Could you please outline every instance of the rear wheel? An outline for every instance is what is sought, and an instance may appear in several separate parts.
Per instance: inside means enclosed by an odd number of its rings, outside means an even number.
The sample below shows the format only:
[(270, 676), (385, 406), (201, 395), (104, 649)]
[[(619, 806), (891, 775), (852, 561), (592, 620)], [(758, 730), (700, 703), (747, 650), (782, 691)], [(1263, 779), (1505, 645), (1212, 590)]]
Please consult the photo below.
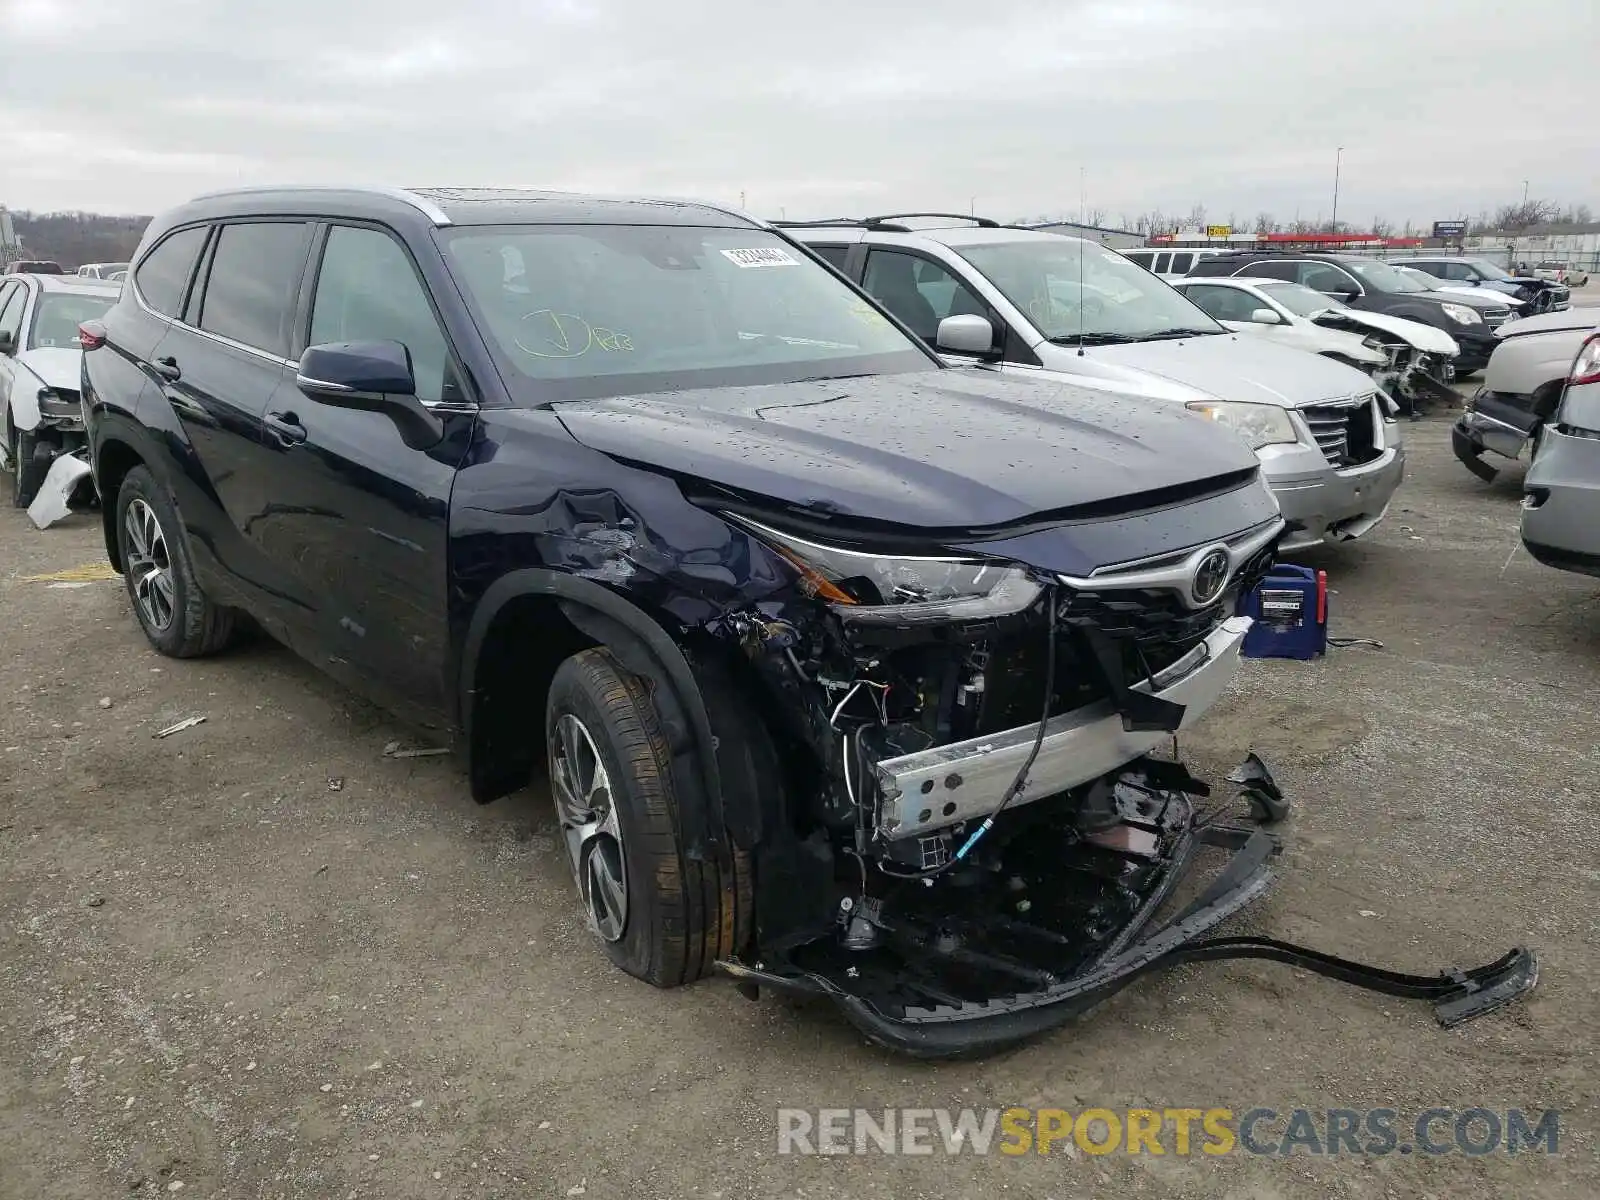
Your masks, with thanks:
[(128, 472), (118, 492), (116, 513), (120, 555), (126, 587), (137, 619), (151, 645), (162, 654), (182, 658), (204, 656), (226, 647), (234, 630), (234, 611), (208, 598), (197, 583), (174, 503), (145, 466), (137, 466)]
[(662, 988), (689, 983), (709, 972), (717, 959), (736, 953), (749, 934), (751, 902), (748, 854), (730, 849), (728, 863), (687, 858), (669, 749), (655, 705), (643, 681), (625, 670), (608, 649), (594, 647), (570, 657), (557, 670), (548, 693), (546, 723), (551, 789), (566, 857), (575, 878), (585, 919), (610, 959), (629, 974)]

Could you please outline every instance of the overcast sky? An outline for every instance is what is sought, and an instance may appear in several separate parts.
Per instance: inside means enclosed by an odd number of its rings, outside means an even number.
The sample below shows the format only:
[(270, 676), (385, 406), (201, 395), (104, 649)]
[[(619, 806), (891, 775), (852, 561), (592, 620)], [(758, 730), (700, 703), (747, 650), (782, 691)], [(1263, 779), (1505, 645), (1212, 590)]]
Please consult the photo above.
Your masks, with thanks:
[(153, 212), (206, 189), (260, 182), (512, 185), (702, 196), (789, 218), (916, 208), (976, 210), (1004, 219), (1079, 211), (1082, 181), (1089, 207), (1116, 216), (1205, 205), (1213, 221), (1267, 211), (1282, 221), (1326, 215), (1332, 201), (1336, 146), (1344, 146), (1339, 219), (1435, 220), (1520, 200), (1525, 179), (1533, 196), (1600, 207), (1600, 0), (1180, 0), (1033, 0), (814, 0), (800, 5), (727, 0), (380, 0), (0, 0), (0, 203), (15, 208)]

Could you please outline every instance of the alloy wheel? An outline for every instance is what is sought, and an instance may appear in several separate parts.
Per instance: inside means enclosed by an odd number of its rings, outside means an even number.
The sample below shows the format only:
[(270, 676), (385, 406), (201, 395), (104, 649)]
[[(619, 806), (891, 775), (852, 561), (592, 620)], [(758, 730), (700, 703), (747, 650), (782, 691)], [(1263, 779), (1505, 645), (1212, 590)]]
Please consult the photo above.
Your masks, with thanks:
[(552, 789), (562, 833), (590, 925), (603, 940), (616, 943), (624, 934), (628, 915), (628, 889), (623, 840), (611, 781), (592, 737), (579, 717), (565, 712), (557, 720), (550, 749)]
[(144, 499), (136, 498), (129, 503), (124, 518), (124, 529), (127, 540), (125, 572), (131, 583), (134, 599), (146, 624), (159, 633), (171, 626), (175, 612), (173, 571), (165, 534), (152, 507)]

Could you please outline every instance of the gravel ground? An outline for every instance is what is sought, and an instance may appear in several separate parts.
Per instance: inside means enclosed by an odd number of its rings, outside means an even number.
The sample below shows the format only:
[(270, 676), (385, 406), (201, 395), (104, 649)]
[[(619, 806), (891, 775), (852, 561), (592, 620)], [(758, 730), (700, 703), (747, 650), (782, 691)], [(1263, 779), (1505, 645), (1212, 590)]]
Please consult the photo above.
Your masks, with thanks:
[[(1595, 1154), (1597, 938), (1600, 588), (1537, 566), (1516, 545), (1519, 467), (1486, 488), (1450, 459), (1446, 418), (1411, 426), (1412, 474), (1389, 519), (1369, 540), (1315, 555), (1332, 579), (1335, 632), (1385, 643), (1335, 651), (1322, 663), (1255, 663), (1183, 750), (1202, 773), (1224, 772), (1248, 746), (1261, 750), (1295, 800), (1280, 885), (1240, 926), (1415, 971), (1486, 960), (1524, 941), (1540, 951), (1542, 982), (1528, 1001), (1446, 1034), (1424, 1010), (1266, 964), (1211, 964), (1146, 979), (1083, 1022), (1027, 1048), (975, 1063), (915, 1065), (866, 1046), (827, 1007), (741, 997), (723, 982), (662, 994), (619, 974), (588, 944), (542, 794), (476, 807), (454, 760), (386, 755), (416, 737), (270, 643), (202, 663), (161, 660), (143, 645), (118, 583), (69, 575), (104, 561), (96, 519), (80, 516), (40, 534), (17, 511), (0, 511), (0, 612), (5, 613), (0, 763), (0, 1196), (431, 1197), (1076, 1196), (1533, 1198), (1600, 1194)], [(1563, 1110), (1561, 1155), (1263, 1156), (781, 1157), (775, 1153), (775, 1108), (984, 1105), (1130, 1108), (1527, 1107)], [(193, 715), (206, 722), (160, 740), (152, 732)]]

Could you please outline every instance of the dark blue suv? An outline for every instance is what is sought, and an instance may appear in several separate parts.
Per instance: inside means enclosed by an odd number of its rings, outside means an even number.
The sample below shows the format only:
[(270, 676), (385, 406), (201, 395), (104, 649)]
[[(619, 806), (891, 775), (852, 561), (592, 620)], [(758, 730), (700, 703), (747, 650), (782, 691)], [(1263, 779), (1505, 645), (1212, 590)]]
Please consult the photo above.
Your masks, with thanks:
[(176, 658), (221, 651), (247, 622), (464, 753), (475, 797), (488, 802), (545, 775), (588, 922), (613, 961), (662, 987), (720, 968), (751, 981), (831, 994), (873, 1036), (929, 1054), (1007, 1041), (1059, 1022), (1150, 963), (1149, 938), (1189, 941), (1260, 892), (1270, 837), (1236, 830), (1234, 867), (1176, 930), (1149, 921), (1201, 842), (1223, 835), (1193, 818), (1197, 785), (1179, 765), (1145, 757), (1206, 710), (1232, 680), (1247, 621), (1233, 616), (1235, 596), (1266, 570), (1283, 525), (1246, 444), (1210, 421), (1118, 394), (949, 368), (843, 276), (775, 229), (711, 206), (518, 192), (285, 189), (213, 194), (153, 222), (117, 306), (84, 328), (83, 392), (108, 550), (151, 646)]

